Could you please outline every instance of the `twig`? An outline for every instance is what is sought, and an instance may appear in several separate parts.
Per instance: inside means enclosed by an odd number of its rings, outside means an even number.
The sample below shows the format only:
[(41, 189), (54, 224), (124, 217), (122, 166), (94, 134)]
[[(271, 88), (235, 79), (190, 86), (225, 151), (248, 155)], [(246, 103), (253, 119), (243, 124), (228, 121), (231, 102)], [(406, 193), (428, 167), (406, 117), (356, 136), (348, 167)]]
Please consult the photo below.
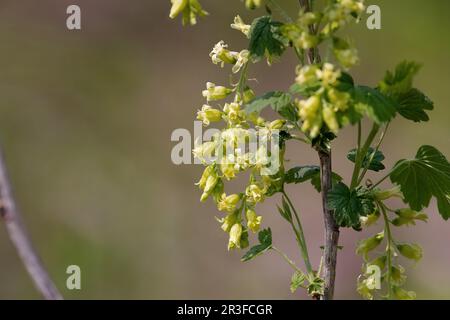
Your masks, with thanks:
[[(323, 259), (324, 289), (324, 295), (320, 297), (323, 300), (333, 300), (335, 283), (339, 234), (339, 227), (335, 221), (333, 211), (328, 208), (328, 193), (332, 187), (332, 159), (331, 150), (323, 150), (319, 148), (317, 150), (319, 155), (321, 172), (322, 198), (322, 202), (325, 230), (325, 239)], [(307, 51), (308, 60), (309, 64), (314, 64), (322, 62), (317, 46)], [(312, 11), (310, 0), (299, 0), (299, 2), (305, 13)], [(317, 31), (315, 25), (310, 25), (310, 33), (314, 35)]]
[(339, 227), (335, 221), (333, 211), (329, 209), (327, 204), (328, 200), (328, 193), (332, 187), (332, 162), (331, 151), (326, 152), (319, 149), (319, 153), (321, 172), (322, 198), (322, 203), (325, 227), (325, 240), (323, 260), (323, 271), (325, 283), (324, 290), (324, 295), (320, 298), (323, 300), (333, 300), (335, 283), (337, 260), (337, 256), (339, 237)]
[(62, 296), (54, 284), (39, 258), (33, 246), (24, 226), (19, 210), (18, 210), (13, 197), (2, 152), (0, 149), (0, 216), (5, 222), (7, 231), (11, 240), (24, 264), (36, 287), (46, 300), (61, 300)]

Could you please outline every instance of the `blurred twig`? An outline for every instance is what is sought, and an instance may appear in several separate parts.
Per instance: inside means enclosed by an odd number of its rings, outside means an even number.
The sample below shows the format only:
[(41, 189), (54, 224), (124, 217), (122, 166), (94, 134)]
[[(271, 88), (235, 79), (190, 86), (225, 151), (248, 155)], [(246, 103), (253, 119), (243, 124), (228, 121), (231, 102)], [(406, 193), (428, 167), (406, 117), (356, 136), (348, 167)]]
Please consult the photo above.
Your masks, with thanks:
[(7, 231), (11, 240), (24, 264), (36, 287), (46, 300), (61, 300), (62, 296), (50, 278), (48, 273), (44, 267), (33, 246), (24, 225), (19, 211), (13, 197), (5, 164), (2, 151), (0, 149), (0, 216), (5, 222)]

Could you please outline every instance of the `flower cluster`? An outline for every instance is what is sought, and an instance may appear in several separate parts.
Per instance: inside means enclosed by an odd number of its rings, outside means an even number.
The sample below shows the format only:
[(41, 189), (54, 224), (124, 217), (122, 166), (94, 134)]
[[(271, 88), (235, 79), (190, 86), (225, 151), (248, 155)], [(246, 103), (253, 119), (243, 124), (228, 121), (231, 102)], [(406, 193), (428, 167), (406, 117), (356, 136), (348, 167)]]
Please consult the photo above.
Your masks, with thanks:
[[(228, 249), (248, 247), (248, 235), (249, 231), (256, 233), (260, 228), (262, 217), (258, 215), (255, 210), (256, 205), (262, 202), (280, 188), (283, 168), (280, 157), (282, 147), (279, 138), (279, 133), (286, 125), (286, 121), (280, 119), (273, 121), (267, 121), (255, 113), (248, 113), (243, 106), (255, 97), (253, 92), (246, 84), (246, 66), (251, 62), (249, 50), (231, 51), (224, 42), (220, 41), (215, 45), (210, 54), (212, 62), (223, 67), (227, 64), (232, 65), (232, 74), (242, 72), (240, 83), (229, 87), (216, 85), (208, 81), (202, 95), (207, 101), (197, 113), (197, 117), (206, 127), (212, 123), (223, 122), (225, 127), (213, 136), (212, 140), (202, 143), (196, 142), (193, 153), (206, 167), (197, 185), (202, 190), (201, 201), (205, 201), (209, 198), (213, 199), (219, 211), (224, 212), (225, 216), (217, 219), (220, 223), (223, 230), (229, 234)], [(249, 181), (243, 193), (227, 194), (224, 189), (224, 182), (236, 179), (241, 172), (249, 171)], [(236, 17), (232, 28), (239, 30), (246, 34), (250, 26), (245, 25), (240, 17)], [(216, 108), (209, 104), (228, 98), (233, 98)]]
[(339, 126), (337, 118), (337, 113), (346, 111), (351, 96), (346, 92), (342, 92), (337, 88), (341, 74), (340, 70), (335, 68), (335, 66), (329, 63), (325, 63), (321, 68), (317, 65), (312, 65), (298, 68), (296, 82), (299, 86), (308, 87), (316, 87), (317, 89), (309, 98), (298, 101), (297, 104), (299, 111), (299, 115), (303, 122), (302, 130), (308, 133), (313, 138), (317, 137), (324, 123), (332, 133), (337, 133)]

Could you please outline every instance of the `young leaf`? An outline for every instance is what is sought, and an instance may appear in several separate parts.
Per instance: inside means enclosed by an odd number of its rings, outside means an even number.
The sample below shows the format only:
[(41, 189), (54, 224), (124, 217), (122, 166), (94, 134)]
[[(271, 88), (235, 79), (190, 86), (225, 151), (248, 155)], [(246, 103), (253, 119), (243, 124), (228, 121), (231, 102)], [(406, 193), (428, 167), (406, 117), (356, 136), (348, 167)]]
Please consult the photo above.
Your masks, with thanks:
[(328, 207), (334, 210), (334, 214), (337, 224), (342, 227), (352, 227), (359, 228), (360, 224), (360, 216), (366, 216), (374, 211), (375, 207), (372, 200), (367, 198), (362, 194), (355, 190), (350, 190), (344, 183), (337, 183), (328, 194)]
[(393, 119), (396, 113), (396, 104), (397, 104), (395, 100), (385, 95), (378, 90), (365, 86), (355, 86), (353, 93), (353, 99), (356, 105), (357, 110), (365, 111), (370, 118), (379, 124), (383, 123), (388, 122)]
[(248, 114), (254, 113), (255, 112), (259, 114), (265, 107), (271, 106), (273, 110), (277, 112), (282, 116), (287, 119), (291, 121), (298, 121), (298, 114), (296, 109), (292, 102), (292, 97), (290, 94), (278, 91), (272, 91), (274, 92), (269, 92), (255, 99), (246, 105), (245, 109)]
[(389, 96), (397, 96), (405, 93), (409, 91), (412, 87), (413, 79), (420, 69), (421, 65), (417, 63), (408, 61), (404, 61), (397, 66), (394, 72), (388, 71), (385, 76), (383, 81), (380, 82), (379, 87), (381, 92)]
[[(376, 151), (372, 148), (369, 148), (368, 152), (367, 153), (364, 157), (363, 164), (362, 168), (367, 168), (368, 166), (368, 170), (376, 171), (377, 172), (385, 169), (385, 167), (382, 162), (385, 158), (382, 152), (380, 151)], [(355, 164), (356, 158), (357, 149), (353, 149), (348, 153), (347, 158)], [(375, 151), (375, 155), (373, 157), (372, 156)], [(371, 158), (373, 160), (369, 163), (369, 162)]]
[(291, 279), (291, 282), (290, 289), (293, 294), (299, 287), (303, 287), (306, 279), (306, 276), (302, 272), (296, 271), (293, 275)]
[(284, 196), (283, 195), (282, 202), (282, 208), (278, 207), (278, 210), (280, 214), (283, 218), (289, 222), (292, 222), (292, 214), (289, 206)]
[(271, 229), (269, 228), (259, 232), (258, 237), (260, 244), (253, 247), (241, 258), (241, 261), (245, 262), (251, 260), (264, 253), (270, 249), (272, 248), (272, 236)]
[(272, 21), (271, 16), (264, 16), (254, 20), (251, 26), (249, 34), (250, 34), (250, 39), (249, 50), (252, 55), (255, 59), (259, 59), (265, 57), (270, 61), (275, 57), (279, 57), (285, 51), (285, 46), (281, 40), (280, 42), (280, 35), (278, 30), (282, 23)]
[(417, 89), (413, 88), (407, 92), (399, 95), (396, 99), (398, 103), (397, 108), (398, 113), (407, 119), (416, 122), (424, 121), (428, 121), (429, 117), (425, 111), (426, 110), (434, 110), (434, 104), (427, 96)]
[(418, 151), (415, 159), (409, 160), (402, 160), (398, 162), (390, 176), (391, 181), (396, 184), (400, 185), (406, 203), (410, 205), (411, 209), (418, 211), (428, 206), (433, 195), (437, 200), (439, 212), (446, 221), (450, 218), (450, 164), (444, 155), (435, 148), (431, 146), (422, 146)]

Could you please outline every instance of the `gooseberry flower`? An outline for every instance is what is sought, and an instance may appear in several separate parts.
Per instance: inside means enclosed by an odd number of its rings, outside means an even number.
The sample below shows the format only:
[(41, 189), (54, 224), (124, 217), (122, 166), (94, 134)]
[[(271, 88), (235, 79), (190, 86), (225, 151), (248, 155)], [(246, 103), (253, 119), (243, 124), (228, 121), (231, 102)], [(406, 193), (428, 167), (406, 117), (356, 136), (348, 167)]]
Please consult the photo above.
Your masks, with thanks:
[(217, 122), (221, 120), (222, 118), (222, 112), (219, 110), (215, 109), (210, 106), (205, 104), (206, 105), (203, 105), (202, 109), (197, 112), (197, 119), (202, 121), (205, 126), (207, 126), (212, 122)]
[(241, 52), (237, 54), (237, 59), (233, 67), (232, 68), (232, 72), (234, 73), (238, 73), (245, 64), (249, 61), (250, 53), (248, 50), (242, 50)]
[(258, 232), (259, 229), (261, 224), (262, 218), (261, 216), (257, 216), (257, 215), (254, 210), (248, 209), (246, 212), (247, 226), (251, 231), (255, 233)]
[(241, 238), (243, 230), (241, 223), (237, 223), (232, 226), (230, 231), (229, 236), (228, 250), (230, 250), (236, 248), (241, 248)]
[(231, 24), (231, 28), (242, 32), (243, 33), (248, 37), (249, 37), (250, 30), (251, 26), (244, 23), (244, 22), (240, 16), (238, 15), (234, 18), (234, 22), (235, 23)]
[(224, 41), (219, 41), (214, 47), (210, 54), (211, 59), (214, 64), (219, 64), (223, 67), (225, 63), (234, 64), (235, 62), (236, 64), (238, 52), (233, 52), (227, 49), (228, 47), (229, 46), (224, 43)]
[(226, 195), (224, 192), (221, 197), (221, 199), (218, 204), (218, 210), (221, 211), (233, 212), (236, 208), (236, 206), (240, 199), (240, 196), (236, 194), (234, 194), (227, 196)]
[(203, 91), (202, 94), (207, 100), (208, 101), (213, 101), (225, 99), (233, 90), (230, 89), (223, 86), (217, 86), (213, 83), (209, 82), (207, 82), (206, 86), (206, 90)]

